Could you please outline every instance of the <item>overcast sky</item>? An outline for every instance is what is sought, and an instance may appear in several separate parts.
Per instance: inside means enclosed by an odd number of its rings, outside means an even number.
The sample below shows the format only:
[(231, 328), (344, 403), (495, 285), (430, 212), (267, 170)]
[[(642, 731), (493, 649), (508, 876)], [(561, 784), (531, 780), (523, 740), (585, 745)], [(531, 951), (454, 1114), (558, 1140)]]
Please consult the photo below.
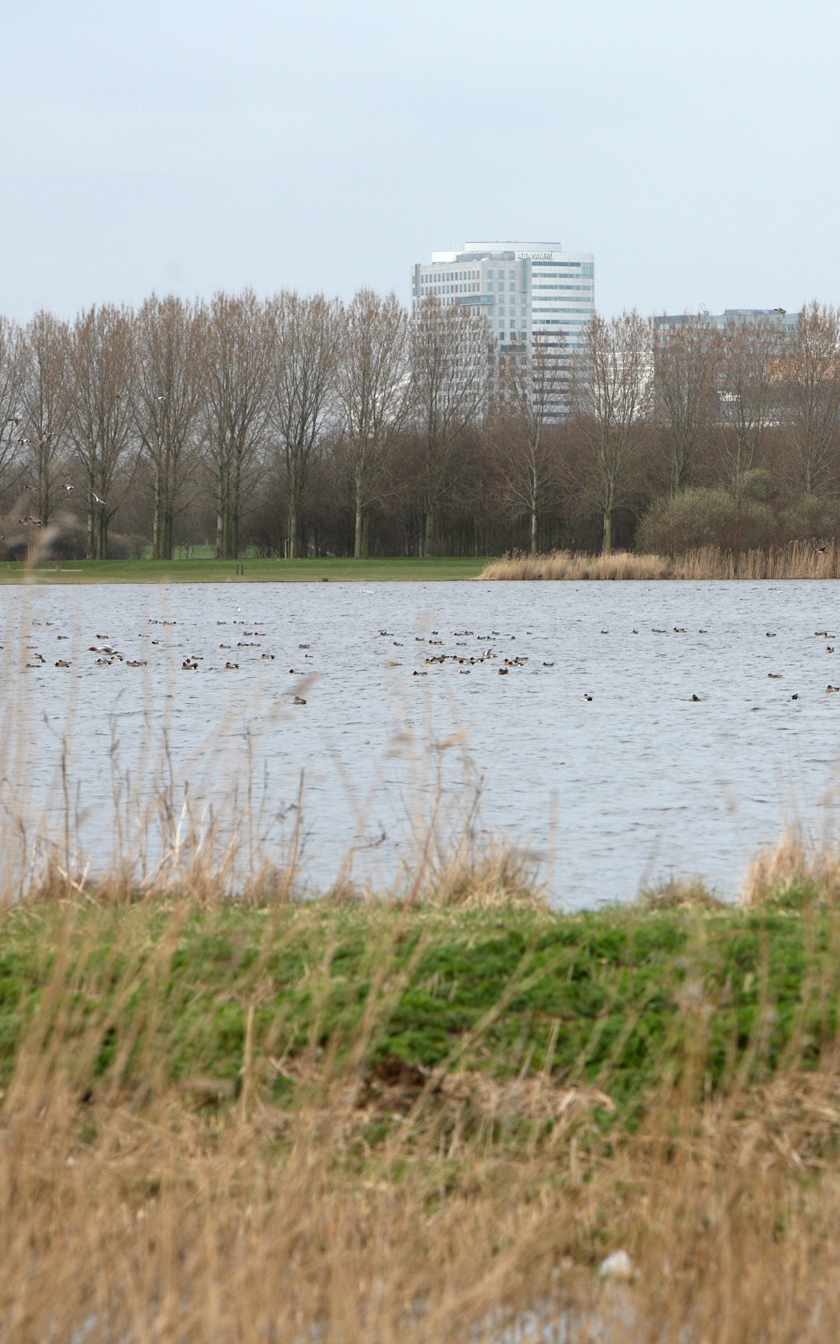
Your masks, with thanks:
[(409, 266), (472, 238), (550, 240), (595, 253), (596, 303), (606, 314), (628, 307), (671, 312), (741, 306), (797, 308), (812, 297), (840, 303), (837, 147), (840, 106), (840, 5), (804, 0), (519, 0), (515, 3), (425, 0), (142, 0), (4, 0), (3, 27), (0, 252), (0, 311), (25, 321), (41, 306), (66, 315), (97, 301), (136, 303), (152, 290), (195, 296), (251, 285), (262, 295), (286, 286), (350, 297), (362, 284), (408, 297)]

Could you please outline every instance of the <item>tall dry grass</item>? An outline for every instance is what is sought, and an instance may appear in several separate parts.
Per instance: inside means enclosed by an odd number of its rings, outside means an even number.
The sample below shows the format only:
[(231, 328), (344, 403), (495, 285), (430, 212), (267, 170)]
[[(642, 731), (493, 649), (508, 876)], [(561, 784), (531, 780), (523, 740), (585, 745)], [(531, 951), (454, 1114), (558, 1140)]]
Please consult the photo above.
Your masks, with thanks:
[[(406, 980), (392, 953), (411, 913), (391, 909), (372, 940), (366, 1010), (353, 1032), (320, 1032), (323, 965), (308, 969), (313, 1024), (308, 1047), (294, 1057), (284, 1050), (282, 1023), (269, 1046), (255, 1037), (254, 1009), (270, 972), (260, 950), (249, 972), (248, 1024), (236, 1089), (199, 1078), (173, 1085), (154, 1049), (155, 1029), (189, 906), (181, 897), (166, 934), (150, 949), (142, 943), (148, 910), (129, 907), (113, 940), (113, 908), (67, 905), (52, 959), (0, 1107), (0, 1333), (8, 1344), (248, 1341), (441, 1344), (501, 1340), (517, 1324), (516, 1340), (753, 1342), (836, 1341), (840, 1324), (840, 1082), (834, 1057), (809, 1073), (792, 1057), (786, 1070), (750, 1083), (744, 1069), (724, 1095), (706, 1088), (710, 987), (687, 976), (678, 997), (676, 1023), (688, 1042), (680, 1068), (664, 1071), (636, 1123), (627, 1125), (609, 1099), (610, 1075), (591, 1087), (524, 1066), (507, 1078), (465, 1068), (454, 1050), (450, 1068), (430, 1074), (407, 1062), (369, 1057), (377, 1021), (389, 1013)], [(133, 1027), (91, 1089), (85, 1081), (113, 1026), (116, 999)], [(596, 1266), (619, 1247), (631, 1257), (627, 1281), (602, 1280)], [(325, 958), (333, 938), (324, 911), (300, 909), (295, 919), (320, 925)], [(99, 930), (104, 954), (75, 960), (70, 951), (80, 938), (95, 949)], [(290, 1084), (284, 1098), (273, 1101), (267, 1082), (279, 1072)], [(133, 1052), (135, 1082), (127, 1089), (122, 1070)], [(479, 1053), (488, 1023), (472, 1032)]]
[(806, 542), (794, 542), (786, 546), (767, 551), (753, 550), (739, 554), (723, 552), (717, 547), (705, 547), (673, 558), (624, 552), (595, 557), (583, 554), (561, 551), (543, 555), (514, 554), (489, 563), (478, 578), (493, 580), (637, 580), (686, 579), (692, 580), (831, 579), (840, 578), (840, 550), (832, 544), (823, 551)]

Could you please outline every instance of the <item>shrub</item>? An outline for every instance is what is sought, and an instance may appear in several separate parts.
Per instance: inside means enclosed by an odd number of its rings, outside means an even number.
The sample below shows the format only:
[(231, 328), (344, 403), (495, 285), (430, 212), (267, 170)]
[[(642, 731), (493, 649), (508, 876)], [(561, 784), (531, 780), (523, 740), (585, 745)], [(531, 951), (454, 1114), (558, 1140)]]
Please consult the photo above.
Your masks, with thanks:
[(840, 511), (837, 501), (823, 498), (811, 494), (803, 496), (783, 511), (780, 517), (780, 530), (786, 540), (805, 540), (826, 542), (830, 540), (840, 540)]
[(774, 514), (767, 504), (746, 496), (736, 497), (721, 489), (690, 488), (675, 496), (656, 501), (643, 517), (636, 536), (636, 549), (649, 553), (676, 555), (707, 547), (717, 547), (724, 551), (740, 552), (769, 546), (775, 529)]

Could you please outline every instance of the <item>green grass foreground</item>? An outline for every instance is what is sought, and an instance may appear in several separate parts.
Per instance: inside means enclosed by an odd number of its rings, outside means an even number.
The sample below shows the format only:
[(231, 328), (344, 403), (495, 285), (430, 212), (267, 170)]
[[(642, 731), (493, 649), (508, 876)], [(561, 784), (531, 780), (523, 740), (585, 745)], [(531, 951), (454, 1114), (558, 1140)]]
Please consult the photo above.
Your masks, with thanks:
[[(783, 896), (741, 909), (681, 900), (568, 917), (533, 900), (464, 906), (365, 901), (231, 902), (178, 893), (137, 902), (55, 886), (4, 912), (0, 932), (0, 1334), (12, 1344), (57, 1340), (312, 1344), (497, 1344), (500, 1339), (766, 1344), (836, 1344), (840, 1331), (840, 1081), (836, 1046), (840, 935), (832, 883), (787, 882)], [(622, 1284), (598, 1272), (617, 1250)]]
[(836, 1041), (840, 962), (833, 916), (790, 909), (614, 910), (570, 916), (540, 908), (442, 909), (320, 903), (274, 907), (200, 907), (176, 900), (125, 906), (22, 905), (6, 914), (0, 941), (0, 1084), (8, 1085), (24, 1039), (54, 1039), (58, 1023), (68, 1047), (64, 1062), (80, 1095), (106, 1084), (135, 1093), (190, 1085), (192, 1078), (233, 1097), (250, 1069), (255, 1090), (270, 1104), (293, 1104), (299, 1060), (334, 1071), (348, 1065), (370, 1077), (384, 1058), (401, 1060), (432, 1078), (466, 1070), (499, 1079), (539, 1076), (559, 1084), (602, 1088), (626, 1119), (636, 1116), (648, 1090), (681, 1073), (687, 1048), (696, 1051), (701, 1023), (704, 1086), (715, 1090), (769, 1076), (780, 1066), (814, 1068)]
[(146, 583), (255, 582), (445, 581), (476, 579), (487, 563), (485, 558), (445, 558), (421, 559), (409, 557), (377, 559), (320, 559), (278, 560), (249, 558), (242, 561), (222, 561), (209, 558), (164, 561), (147, 559), (102, 561), (90, 560), (70, 561), (33, 567), (23, 562), (0, 563), (0, 584)]

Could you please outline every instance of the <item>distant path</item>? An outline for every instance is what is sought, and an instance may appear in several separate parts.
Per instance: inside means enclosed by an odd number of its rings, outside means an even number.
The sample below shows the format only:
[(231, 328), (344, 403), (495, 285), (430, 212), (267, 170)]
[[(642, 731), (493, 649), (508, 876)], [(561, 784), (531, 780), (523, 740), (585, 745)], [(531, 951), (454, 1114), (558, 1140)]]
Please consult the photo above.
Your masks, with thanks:
[(209, 559), (164, 561), (142, 560), (96, 561), (69, 561), (64, 564), (29, 568), (22, 562), (0, 562), (0, 584), (149, 583), (289, 582), (352, 581), (372, 582), (465, 580), (478, 577), (487, 563), (486, 558), (444, 558), (435, 559), (397, 558), (359, 560), (345, 559), (303, 559), (295, 560), (247, 559), (238, 562)]

